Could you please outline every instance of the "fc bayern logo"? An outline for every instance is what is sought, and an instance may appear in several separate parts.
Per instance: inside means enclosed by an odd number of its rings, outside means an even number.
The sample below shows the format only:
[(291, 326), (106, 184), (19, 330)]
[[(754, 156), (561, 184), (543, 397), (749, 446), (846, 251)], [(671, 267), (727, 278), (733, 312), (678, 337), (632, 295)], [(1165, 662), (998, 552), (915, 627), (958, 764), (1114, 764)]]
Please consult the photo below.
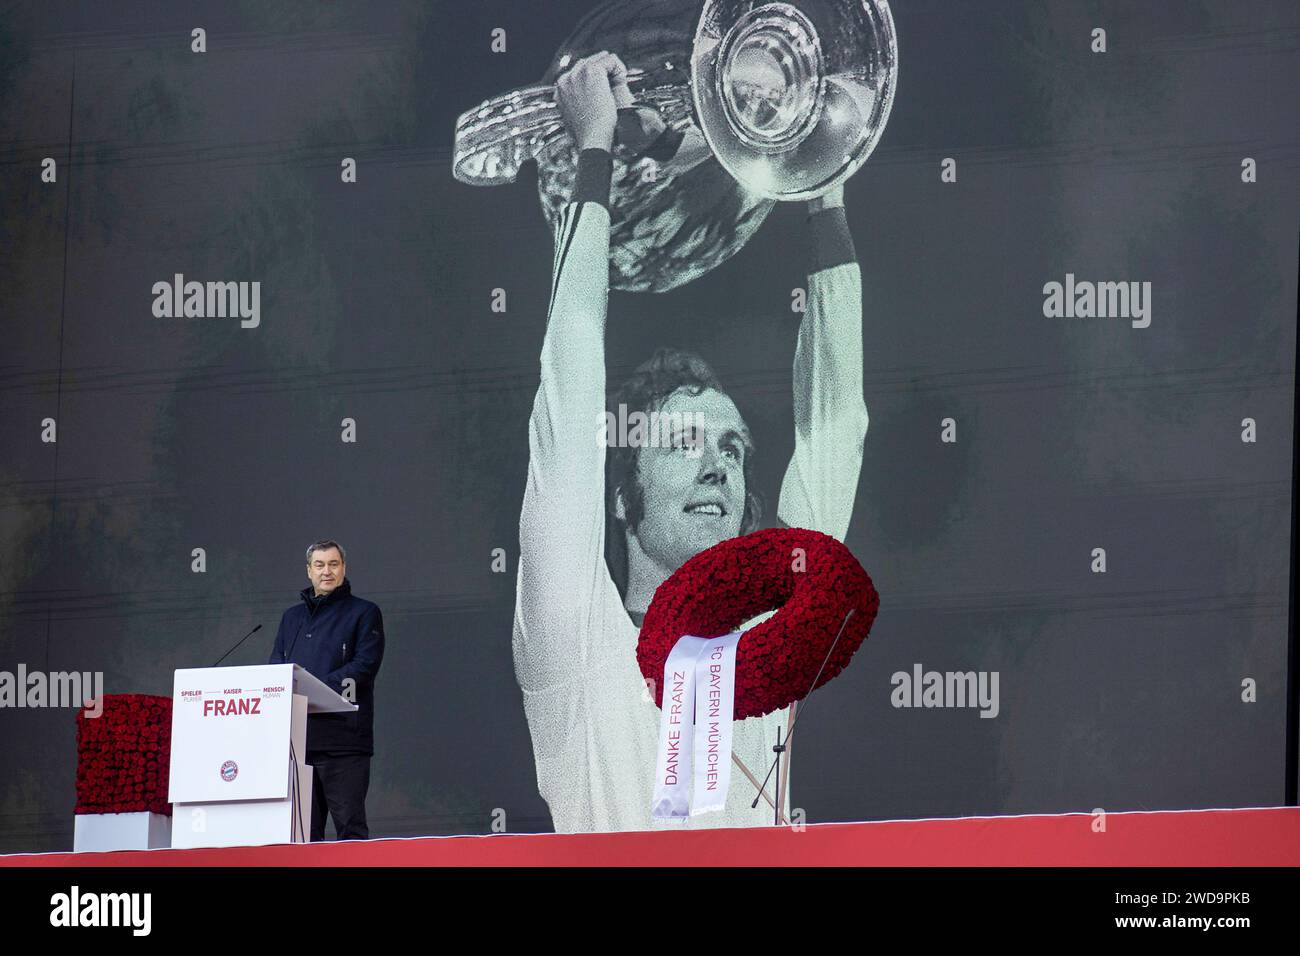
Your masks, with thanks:
[(223, 763), (220, 769), (220, 774), (222, 779), (227, 782), (233, 781), (238, 775), (238, 765), (233, 761), (228, 760)]

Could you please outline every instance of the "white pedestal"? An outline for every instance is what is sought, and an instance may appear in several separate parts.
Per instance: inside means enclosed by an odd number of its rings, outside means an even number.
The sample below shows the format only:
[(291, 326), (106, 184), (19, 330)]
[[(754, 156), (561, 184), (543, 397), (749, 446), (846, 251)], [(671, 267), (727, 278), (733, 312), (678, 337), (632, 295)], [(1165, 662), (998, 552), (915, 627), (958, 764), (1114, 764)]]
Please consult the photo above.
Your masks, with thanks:
[(74, 824), (74, 852), (152, 849), (171, 846), (171, 817), (150, 812), (133, 812), (126, 813), (92, 814), (76, 814)]

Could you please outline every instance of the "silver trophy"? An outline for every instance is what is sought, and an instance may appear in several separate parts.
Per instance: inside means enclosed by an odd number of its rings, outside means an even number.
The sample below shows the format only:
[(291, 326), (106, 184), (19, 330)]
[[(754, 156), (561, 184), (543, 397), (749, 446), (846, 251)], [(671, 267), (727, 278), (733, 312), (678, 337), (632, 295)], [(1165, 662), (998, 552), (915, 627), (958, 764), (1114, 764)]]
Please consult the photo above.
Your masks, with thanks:
[(631, 291), (665, 291), (684, 284), (729, 259), (756, 232), (776, 200), (810, 200), (847, 180), (873, 152), (888, 119), (897, 85), (897, 41), (887, 0), (797, 0), (767, 3), (742, 0), (610, 0), (587, 16), (557, 53), (540, 84), (498, 96), (461, 115), (456, 126), (453, 173), (459, 181), (475, 185), (513, 183), (523, 163), (537, 161), (540, 203), (552, 224), (570, 196), (576, 174), (576, 146), (563, 125), (553, 81), (576, 60), (603, 50), (615, 52), (627, 67), (632, 104), (619, 110), (611, 201), (610, 286)]

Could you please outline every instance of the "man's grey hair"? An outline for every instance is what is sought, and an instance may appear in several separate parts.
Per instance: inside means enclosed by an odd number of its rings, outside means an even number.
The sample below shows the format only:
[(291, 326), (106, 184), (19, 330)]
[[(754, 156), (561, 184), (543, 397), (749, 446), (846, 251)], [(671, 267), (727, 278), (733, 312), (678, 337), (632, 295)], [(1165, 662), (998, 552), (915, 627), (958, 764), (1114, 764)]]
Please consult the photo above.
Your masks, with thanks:
[(346, 564), (346, 553), (342, 546), (330, 539), (326, 539), (315, 542), (308, 547), (306, 553), (306, 564), (311, 565), (312, 555), (314, 552), (328, 550), (333, 548), (338, 550), (342, 561)]

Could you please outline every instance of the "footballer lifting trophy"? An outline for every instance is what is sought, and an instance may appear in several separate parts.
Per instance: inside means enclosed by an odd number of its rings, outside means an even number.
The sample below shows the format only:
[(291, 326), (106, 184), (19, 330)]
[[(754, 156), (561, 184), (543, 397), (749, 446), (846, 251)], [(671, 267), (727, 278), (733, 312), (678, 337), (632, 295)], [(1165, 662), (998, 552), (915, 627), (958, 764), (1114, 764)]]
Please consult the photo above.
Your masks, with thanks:
[(611, 193), (610, 287), (633, 291), (667, 291), (716, 267), (738, 251), (760, 226), (776, 200), (810, 200), (847, 180), (873, 152), (888, 119), (897, 83), (897, 42), (887, 0), (796, 0), (766, 3), (736, 0), (610, 0), (588, 15), (557, 53), (540, 84), (494, 97), (460, 116), (456, 126), (453, 169), (456, 179), (475, 186), (513, 183), (523, 163), (537, 161), (540, 203), (552, 224), (569, 196), (576, 176), (577, 153), (556, 103), (554, 81), (572, 62), (605, 49), (617, 54), (628, 68), (628, 84), (620, 107)]

